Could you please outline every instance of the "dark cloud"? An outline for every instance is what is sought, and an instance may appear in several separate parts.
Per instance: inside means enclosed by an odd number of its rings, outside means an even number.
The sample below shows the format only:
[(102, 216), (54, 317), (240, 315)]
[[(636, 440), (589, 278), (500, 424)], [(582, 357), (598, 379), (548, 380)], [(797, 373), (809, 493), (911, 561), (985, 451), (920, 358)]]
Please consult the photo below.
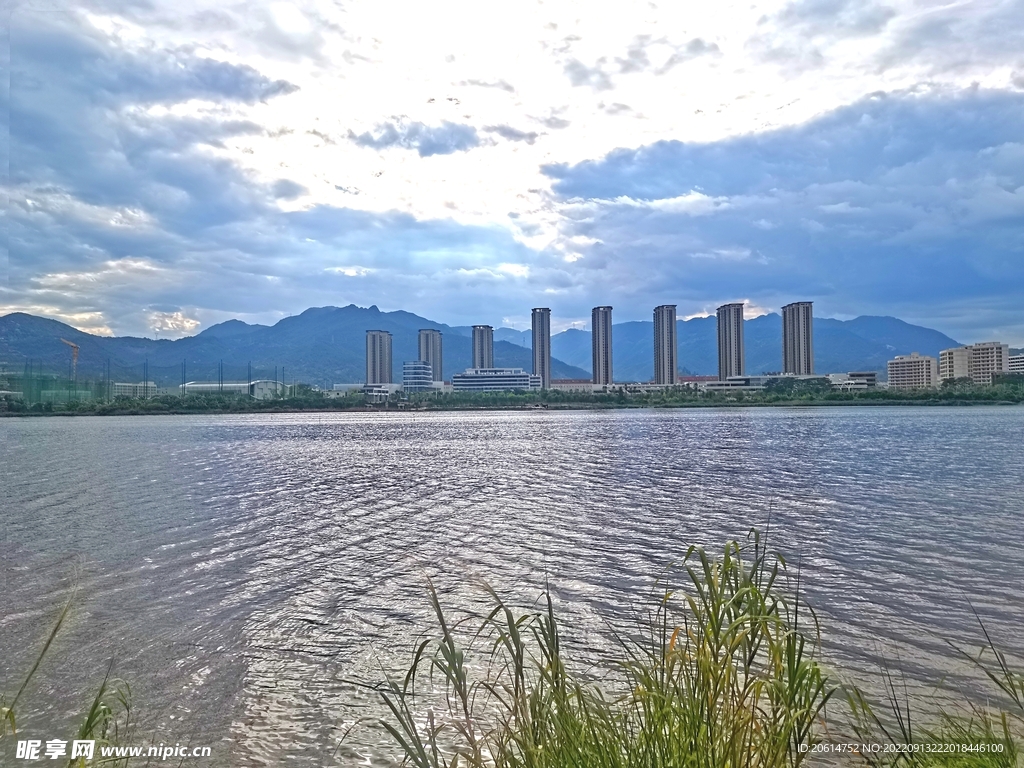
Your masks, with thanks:
[(516, 129), (506, 125), (498, 125), (496, 126), (485, 126), (484, 130), (495, 133), (510, 141), (523, 141), (529, 144), (533, 144), (536, 139), (538, 138), (539, 134), (535, 132), (527, 132)]
[(353, 132), (349, 132), (349, 138), (358, 145), (380, 149), (395, 147), (410, 149), (416, 149), (421, 157), (465, 151), (479, 145), (480, 141), (475, 127), (443, 121), (439, 126), (431, 126), (417, 122), (405, 122), (399, 121), (383, 123), (377, 126), (373, 132), (367, 132), (357, 135)]
[(190, 98), (203, 98), (251, 103), (294, 92), (298, 87), (284, 80), (270, 80), (249, 66), (232, 64), (196, 56), (186, 51), (149, 51), (132, 54), (113, 47), (95, 33), (69, 35), (60, 23), (60, 17), (54, 14), (54, 23), (20, 23), (13, 41), (18, 59), (41, 63), (41, 69), (20, 69), (21, 79), (17, 87), (24, 92), (44, 87), (43, 77), (60, 74), (60, 81), (72, 80), (87, 88), (94, 98), (102, 99), (107, 105), (173, 103)]
[[(945, 312), (948, 319), (969, 303), (989, 309), (985, 323), (1000, 313), (1002, 326), (1024, 336), (1024, 323), (1017, 308), (1024, 300), (1024, 145), (1019, 126), (1024, 123), (1024, 94), (976, 91), (954, 95), (875, 96), (798, 127), (708, 144), (662, 142), (632, 150), (618, 150), (599, 161), (546, 168), (573, 222), (566, 233), (597, 241), (585, 250), (586, 258), (607, 264), (603, 278), (628, 293), (673, 292), (687, 296), (746, 297), (771, 303), (800, 294), (818, 300), (823, 310), (844, 314)], [(964, 313), (948, 321), (966, 338), (981, 332), (975, 316)]]
[(274, 198), (290, 200), (305, 194), (309, 191), (303, 186), (293, 181), (285, 179), (276, 181), (272, 188)]
[[(276, 202), (305, 193), (301, 186), (286, 178), (267, 185), (256, 182), (233, 163), (207, 151), (268, 132), (252, 122), (208, 116), (187, 118), (137, 107), (207, 96), (218, 90), (222, 100), (251, 100), (270, 93), (274, 82), (242, 67), (233, 75), (193, 57), (148, 50), (126, 53), (63, 15), (21, 16), (12, 38), (16, 47), (9, 104), (0, 104), (4, 131), (10, 130), (11, 194), (5, 217), (11, 253), (0, 286), (0, 306), (53, 309), (57, 316), (97, 312), (116, 333), (148, 333), (149, 312), (183, 312), (209, 323), (234, 315), (272, 319), (275, 312), (297, 311), (311, 305), (378, 302), (398, 309), (421, 293), (425, 274), (436, 288), (421, 309), (440, 309), (460, 286), (489, 281), (510, 297), (515, 291), (505, 276), (475, 269), (480, 262), (528, 261), (531, 253), (500, 229), (462, 227), (450, 222), (419, 222), (407, 215), (364, 213), (326, 206), (295, 213), (282, 212)], [(405, 135), (424, 155), (470, 144), (464, 132), (445, 126)], [(459, 305), (488, 317), (492, 309), (484, 296), (467, 298)], [(172, 58), (175, 62), (174, 83), (157, 82)]]

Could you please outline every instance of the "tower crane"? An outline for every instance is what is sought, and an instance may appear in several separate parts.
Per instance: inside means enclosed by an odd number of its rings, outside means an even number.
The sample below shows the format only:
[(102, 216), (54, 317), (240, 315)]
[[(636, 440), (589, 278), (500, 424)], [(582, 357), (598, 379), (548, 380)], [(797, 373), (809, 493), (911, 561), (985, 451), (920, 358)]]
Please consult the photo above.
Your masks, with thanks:
[(72, 380), (77, 381), (77, 361), (79, 353), (79, 346), (68, 340), (61, 338), (60, 341), (72, 348)]

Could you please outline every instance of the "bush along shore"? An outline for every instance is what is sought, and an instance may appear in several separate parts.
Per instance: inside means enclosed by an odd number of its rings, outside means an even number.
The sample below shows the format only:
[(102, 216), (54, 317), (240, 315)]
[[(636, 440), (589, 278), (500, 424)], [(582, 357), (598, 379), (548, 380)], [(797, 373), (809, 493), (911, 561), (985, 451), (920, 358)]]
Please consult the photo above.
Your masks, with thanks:
[[(635, 606), (638, 618), (631, 630), (616, 634), (613, 646), (598, 664), (578, 665), (564, 637), (549, 588), (532, 609), (516, 609), (487, 587), (488, 611), (447, 611), (432, 584), (426, 590), (437, 623), (415, 646), (408, 668), (374, 681), (355, 681), (378, 695), (382, 716), (363, 719), (347, 729), (334, 755), (339, 766), (352, 757), (367, 765), (404, 765), (416, 768), (776, 768), (817, 765), (859, 765), (874, 768), (1011, 768), (1024, 765), (1024, 676), (989, 637), (980, 621), (981, 652), (950, 650), (968, 660), (992, 692), (987, 705), (965, 701), (956, 709), (938, 709), (929, 701), (912, 700), (897, 674), (883, 673), (881, 704), (853, 685), (842, 685), (820, 658), (819, 628), (813, 611), (800, 596), (799, 583), (781, 556), (770, 554), (756, 532), (745, 545), (729, 542), (717, 557), (693, 547), (677, 567), (666, 571), (648, 603)], [(99, 746), (122, 747), (136, 743), (129, 690), (108, 668), (71, 739), (94, 739)], [(72, 604), (69, 600), (20, 688), (11, 697), (0, 693), (0, 755), (13, 750), (21, 698), (44, 662)], [(67, 766), (143, 765), (148, 758), (102, 758), (98, 748), (93, 759), (75, 758)], [(364, 728), (387, 739), (373, 748), (353, 746)]]
[(683, 407), (923, 405), (1024, 404), (1024, 377), (1007, 377), (1007, 381), (989, 386), (975, 386), (959, 383), (934, 389), (910, 390), (873, 389), (860, 391), (836, 391), (816, 383), (803, 386), (796, 382), (758, 392), (705, 392), (687, 387), (650, 391), (621, 389), (605, 393), (569, 392), (557, 390), (477, 393), (395, 393), (385, 402), (371, 402), (358, 390), (335, 397), (299, 385), (291, 396), (260, 400), (233, 394), (160, 395), (148, 398), (119, 397), (111, 400), (86, 399), (61, 402), (27, 402), (18, 396), (0, 395), (0, 416), (45, 415), (116, 415), (330, 411), (528, 409), (583, 409)]

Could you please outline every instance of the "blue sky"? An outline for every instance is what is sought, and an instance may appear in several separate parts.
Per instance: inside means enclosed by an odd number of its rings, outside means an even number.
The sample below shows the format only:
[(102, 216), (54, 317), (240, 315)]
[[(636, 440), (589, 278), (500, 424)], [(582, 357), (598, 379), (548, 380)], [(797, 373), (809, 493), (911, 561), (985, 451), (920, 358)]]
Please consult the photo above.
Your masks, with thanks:
[(551, 306), (555, 329), (586, 326), (592, 305), (612, 304), (617, 320), (648, 319), (655, 304), (675, 303), (682, 317), (705, 314), (726, 301), (747, 301), (750, 317), (795, 300), (813, 300), (819, 316), (894, 315), (941, 330), (965, 342), (995, 339), (1024, 343), (1024, 2), (725, 2), (708, 9), (642, 2), (598, 7), (580, 3), (223, 3), (87, 0), (70, 9), (40, 0), (13, 5), (8, 46), (10, 88), (0, 96), (9, 131), (6, 223), (9, 252), (0, 289), (0, 310), (44, 314), (93, 332), (171, 337), (189, 334), (229, 317), (267, 323), (312, 306), (357, 304), (410, 310), (443, 322), (527, 326), (531, 306)]

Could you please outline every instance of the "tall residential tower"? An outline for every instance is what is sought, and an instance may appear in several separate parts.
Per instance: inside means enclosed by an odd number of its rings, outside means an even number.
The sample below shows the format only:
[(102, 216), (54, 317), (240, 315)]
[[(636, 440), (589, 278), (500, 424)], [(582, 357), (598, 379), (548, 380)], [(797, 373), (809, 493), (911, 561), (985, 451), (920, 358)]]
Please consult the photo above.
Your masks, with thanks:
[(379, 330), (367, 330), (366, 335), (366, 384), (392, 384), (392, 336), (390, 332)]
[(474, 325), (472, 335), (472, 356), (474, 369), (494, 369), (493, 352), (493, 328), (489, 325)]
[(550, 322), (551, 310), (547, 308), (533, 308), (532, 313), (532, 340), (533, 362), (533, 374), (540, 376), (542, 389), (550, 389), (551, 379), (551, 341)]
[(442, 339), (442, 335), (440, 331), (433, 329), (420, 329), (418, 336), (418, 360), (431, 364), (433, 381), (438, 382), (443, 380)]
[(600, 306), (592, 309), (592, 344), (593, 384), (607, 386), (612, 383), (612, 306)]
[(654, 308), (654, 383), (661, 385), (675, 385), (677, 381), (677, 370), (678, 366), (677, 355), (676, 305), (662, 305)]
[(783, 345), (783, 373), (800, 375), (812, 375), (814, 371), (813, 340), (813, 323), (812, 302), (795, 302), (782, 307)]
[(719, 369), (719, 380), (724, 381), (732, 376), (745, 376), (745, 357), (743, 327), (743, 319), (744, 305), (740, 303), (733, 303), (721, 306), (717, 310), (717, 326)]

